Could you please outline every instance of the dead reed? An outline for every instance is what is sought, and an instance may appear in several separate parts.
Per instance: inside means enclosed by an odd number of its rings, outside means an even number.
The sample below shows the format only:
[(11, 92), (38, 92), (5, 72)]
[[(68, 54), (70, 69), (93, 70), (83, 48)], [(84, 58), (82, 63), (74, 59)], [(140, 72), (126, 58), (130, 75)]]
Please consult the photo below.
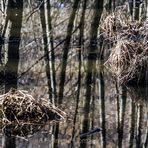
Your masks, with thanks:
[(50, 120), (59, 120), (65, 117), (66, 113), (62, 111), (58, 108), (53, 106), (50, 102), (44, 99), (43, 99), (40, 101), (35, 100), (33, 97), (24, 91), (12, 89), (7, 93), (5, 94), (0, 96), (1, 114), (2, 119), (5, 121), (10, 122), (15, 121), (18, 123), (23, 120), (23, 121), (40, 122), (44, 122)]
[(148, 58), (148, 48), (144, 47), (144, 45), (143, 44), (127, 40), (120, 40), (120, 42), (119, 40), (114, 48), (113, 46), (113, 49), (108, 59), (105, 64), (117, 78), (120, 84), (126, 83), (132, 81), (136, 81), (136, 83), (140, 83), (140, 81), (144, 81), (144, 79), (146, 76), (146, 70), (148, 66), (148, 62), (147, 64)]
[(105, 63), (105, 65), (117, 78), (120, 84), (133, 83), (143, 83), (145, 80), (148, 67), (148, 41), (147, 43), (148, 37), (148, 22), (146, 21), (141, 23), (137, 22), (130, 22), (130, 20), (126, 19), (125, 15), (121, 13), (117, 12), (115, 12), (107, 17), (104, 22), (101, 29), (103, 28), (104, 30), (104, 35), (105, 39), (111, 38), (111, 42), (113, 38), (115, 40), (114, 41), (112, 45), (112, 49), (110, 55), (108, 59)]

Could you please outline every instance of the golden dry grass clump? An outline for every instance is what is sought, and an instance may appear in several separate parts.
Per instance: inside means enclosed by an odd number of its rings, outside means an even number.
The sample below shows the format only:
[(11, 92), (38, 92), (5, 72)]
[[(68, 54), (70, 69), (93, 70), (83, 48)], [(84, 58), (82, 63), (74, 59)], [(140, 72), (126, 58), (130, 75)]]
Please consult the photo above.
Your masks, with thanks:
[(50, 120), (59, 120), (63, 118), (66, 114), (62, 111), (56, 107), (54, 107), (51, 103), (46, 100), (43, 99), (40, 101), (35, 100), (32, 96), (23, 91), (19, 90), (12, 89), (7, 93), (5, 94), (0, 96), (1, 113), (1, 117), (6, 121), (10, 122), (15, 121), (20, 122), (20, 120), (26, 121), (37, 122), (44, 122)]
[(112, 37), (114, 40), (117, 36), (117, 33), (124, 28), (126, 28), (128, 25), (128, 17), (124, 11), (121, 11), (120, 9), (110, 14), (103, 20), (102, 21), (100, 27), (101, 33), (103, 33), (104, 37), (110, 40), (112, 40)]
[(110, 55), (107, 61), (105, 62), (105, 66), (110, 69), (110, 70), (117, 78), (120, 84), (135, 83), (140, 83), (142, 84), (146, 79), (148, 71), (148, 21), (142, 22), (134, 22), (130, 21), (129, 17), (127, 12), (123, 11), (123, 9), (121, 8), (112, 13), (106, 17), (106, 19), (102, 22), (101, 27), (102, 32), (105, 40), (109, 41), (109, 43), (106, 43), (112, 45), (112, 47)]
[(133, 83), (142, 83), (145, 81), (146, 75), (146, 71), (148, 67), (148, 50), (147, 45), (142, 43), (143, 42), (135, 42), (131, 40), (119, 40), (113, 49), (108, 59), (105, 64), (118, 79), (119, 83), (121, 84), (126, 83), (124, 84), (132, 82)]

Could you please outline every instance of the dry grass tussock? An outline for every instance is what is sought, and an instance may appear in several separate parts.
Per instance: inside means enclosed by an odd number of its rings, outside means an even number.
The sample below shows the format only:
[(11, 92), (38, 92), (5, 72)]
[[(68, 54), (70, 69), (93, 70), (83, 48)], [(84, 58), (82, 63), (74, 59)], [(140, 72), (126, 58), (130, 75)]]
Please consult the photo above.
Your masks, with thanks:
[(22, 121), (33, 122), (44, 122), (54, 120), (60, 120), (66, 117), (66, 113), (62, 111), (58, 108), (53, 106), (50, 102), (44, 99), (42, 99), (39, 101), (38, 101), (31, 96), (32, 95), (27, 94), (27, 92), (19, 90), (12, 89), (7, 93), (5, 94), (0, 96), (0, 106), (1, 118), (4, 119), (2, 120), (10, 123), (13, 121), (19, 123)]
[[(105, 65), (117, 78), (120, 84), (135, 83), (143, 83), (146, 79), (147, 72), (148, 66), (148, 22), (146, 21), (142, 23), (136, 22), (130, 22), (130, 21), (126, 19), (124, 21), (124, 14), (118, 13), (116, 18), (115, 13), (114, 13), (108, 16), (107, 16), (107, 17), (102, 26), (105, 30), (104, 35), (105, 39), (111, 38), (110, 39), (110, 40), (114, 39), (112, 48), (111, 53), (108, 59), (105, 63)], [(108, 29), (107, 27), (108, 24)]]
[(110, 14), (103, 20), (102, 21), (100, 27), (101, 32), (103, 32), (105, 38), (112, 40), (110, 39), (116, 39), (117, 35), (118, 32), (123, 29), (127, 27), (129, 22), (128, 21), (129, 18), (125, 11), (118, 10)]
[(123, 40), (119, 40), (116, 45), (113, 49), (109, 58), (106, 63), (105, 63), (111, 71), (112, 73), (116, 75), (118, 79), (121, 84), (126, 83), (131, 81), (135, 81), (138, 83), (140, 83), (140, 81), (144, 81), (144, 80), (146, 76), (146, 70), (148, 66), (148, 48), (144, 48), (142, 44), (133, 42), (134, 41)]

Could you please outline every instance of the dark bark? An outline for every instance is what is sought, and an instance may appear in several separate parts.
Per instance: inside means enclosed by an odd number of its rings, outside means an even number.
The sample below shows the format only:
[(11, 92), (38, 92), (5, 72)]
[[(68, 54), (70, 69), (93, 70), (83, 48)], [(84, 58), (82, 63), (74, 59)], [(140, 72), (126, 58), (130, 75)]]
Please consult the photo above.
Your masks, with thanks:
[(40, 0), (42, 4), (41, 3), (40, 10), (40, 16), (42, 28), (43, 33), (42, 34), (44, 45), (45, 60), (46, 64), (46, 68), (47, 82), (48, 86), (49, 100), (50, 98), (52, 102), (52, 94), (51, 79), (50, 70), (49, 59), (50, 61), (49, 56), (48, 45), (48, 41), (47, 32), (45, 17), (45, 12), (44, 1), (42, 0)]
[(128, 0), (129, 4), (129, 7), (131, 16), (133, 16), (133, 0)]
[[(97, 39), (99, 23), (103, 9), (103, 0), (97, 1), (99, 0), (95, 0), (94, 7), (94, 12), (92, 21), (91, 25), (90, 36), (90, 41), (88, 49), (87, 65), (86, 76), (86, 96), (84, 106), (84, 112), (85, 112), (83, 124), (82, 133), (84, 133), (88, 132), (89, 123), (88, 118), (90, 110), (90, 104), (91, 96), (92, 92), (93, 74), (94, 73), (96, 68), (97, 50)], [(85, 147), (86, 146), (84, 142), (83, 144), (82, 142), (81, 147)], [(82, 138), (81, 140), (83, 140)]]
[(54, 140), (55, 138), (53, 146), (54, 148), (58, 148), (59, 141), (58, 137), (59, 131), (59, 125), (57, 124), (58, 125), (53, 125), (53, 131), (52, 131), (54, 136)]
[(71, 38), (73, 27), (73, 25), (75, 17), (79, 2), (81, 1), (79, 0), (75, 0), (74, 2), (72, 11), (70, 17), (67, 29), (67, 33), (65, 42), (63, 47), (63, 51), (62, 64), (60, 75), (59, 91), (59, 95), (58, 104), (61, 104), (63, 99), (64, 89), (64, 85), (65, 81), (66, 73), (67, 62), (69, 49)]
[[(122, 89), (121, 101), (122, 99), (121, 103), (122, 101), (121, 108), (121, 112), (122, 110), (121, 116), (121, 120), (118, 116), (119, 121), (118, 122), (118, 147), (122, 148), (123, 134), (124, 128), (123, 130), (124, 126), (125, 114), (126, 103), (127, 95), (127, 91), (125, 86), (122, 86), (121, 90)], [(119, 113), (118, 114), (119, 116)]]
[(136, 106), (133, 100), (132, 101), (132, 105), (131, 118), (131, 123), (130, 134), (129, 147), (130, 148), (132, 148), (134, 144), (135, 134), (136, 118)]
[(76, 105), (74, 119), (73, 125), (74, 125), (72, 134), (71, 147), (71, 148), (75, 146), (74, 145), (73, 141), (75, 134), (74, 136), (75, 132), (76, 129), (75, 128), (77, 115), (78, 113), (78, 108), (80, 96), (81, 82), (81, 67), (82, 65), (81, 52), (83, 48), (84, 31), (84, 29), (85, 15), (87, 3), (88, 0), (84, 0), (83, 8), (80, 24), (79, 40), (78, 47), (79, 47), (78, 54), (79, 67), (78, 76), (78, 87), (77, 85), (78, 89), (77, 94), (76, 99), (77, 97), (76, 101)]
[(17, 82), (18, 72), (19, 54), (19, 46), (21, 38), (21, 33), (22, 21), (23, 3), (23, 1), (17, 0), (14, 2), (13, 0), (9, 0), (8, 5), (7, 12), (8, 18), (11, 22), (12, 23), (10, 32), (8, 48), (8, 62), (6, 63), (5, 72), (5, 89), (6, 93), (11, 87), (16, 88), (17, 88)]
[(86, 101), (87, 99), (85, 106), (84, 110), (85, 109), (86, 109), (88, 113), (89, 112), (89, 108), (86, 106), (89, 106), (91, 96), (91, 92), (92, 78), (94, 70), (96, 66), (97, 52), (97, 35), (99, 23), (103, 9), (103, 0), (99, 1), (96, 0), (95, 3), (94, 13), (93, 18), (93, 22), (92, 20), (90, 35), (91, 35), (90, 40), (90, 42), (88, 50), (88, 56), (87, 60), (88, 60), (87, 64), (86, 79)]
[(3, 25), (1, 29), (0, 40), (0, 86), (2, 86), (3, 88), (5, 81), (5, 67), (3, 61), (4, 55), (2, 55), (2, 48), (5, 42), (4, 40), (6, 31), (7, 30), (8, 22), (8, 18), (9, 20), (8, 16), (8, 12), (7, 10), (7, 14), (4, 26)]
[[(137, 148), (140, 147), (142, 147), (143, 143), (142, 142), (143, 138), (142, 140), (142, 131), (143, 117), (144, 114), (143, 105), (140, 104), (139, 107), (139, 117), (138, 122), (139, 120), (138, 127), (137, 131), (138, 130), (137, 132), (136, 141)], [(137, 116), (138, 116), (138, 115), (137, 114)]]
[(135, 0), (135, 14), (134, 18), (135, 20), (139, 20), (139, 9), (141, 2), (141, 0)]
[(104, 76), (103, 72), (104, 73), (103, 67), (102, 67), (99, 72), (99, 78), (100, 82), (99, 86), (100, 90), (99, 88), (100, 91), (99, 94), (101, 101), (101, 111), (102, 123), (101, 127), (102, 125), (102, 136), (103, 144), (103, 148), (106, 148), (106, 111), (105, 107), (106, 109), (105, 102), (105, 87)]
[[(7, 27), (7, 23), (9, 19), (10, 20), (12, 24), (11, 26), (9, 39), (8, 50), (8, 60), (5, 67), (5, 92), (8, 92), (10, 89), (12, 87), (17, 89), (17, 82), (18, 72), (19, 54), (19, 48), (21, 37), (22, 18), (23, 8), (23, 0), (22, 1), (18, 0), (14, 1), (13, 0), (9, 0), (8, 3), (7, 12), (6, 25), (4, 29), (3, 36), (4, 36)], [(9, 148), (10, 147), (16, 147), (15, 140), (15, 138), (5, 137), (5, 147)]]
[(16, 148), (15, 137), (9, 137), (5, 136), (5, 140), (4, 147), (2, 148)]
[(113, 10), (112, 9), (112, 2), (114, 1), (110, 0), (109, 1), (109, 11)]
[(48, 17), (47, 15), (48, 23), (48, 27), (50, 34), (49, 39), (50, 37), (50, 41), (51, 53), (51, 64), (52, 62), (51, 67), (52, 65), (51, 69), (52, 71), (53, 85), (53, 91), (55, 102), (56, 104), (57, 102), (57, 97), (56, 82), (56, 78), (55, 63), (55, 57), (54, 48), (54, 44), (53, 39), (54, 41), (52, 27), (51, 13), (50, 0), (48, 0), (47, 3), (47, 11)]

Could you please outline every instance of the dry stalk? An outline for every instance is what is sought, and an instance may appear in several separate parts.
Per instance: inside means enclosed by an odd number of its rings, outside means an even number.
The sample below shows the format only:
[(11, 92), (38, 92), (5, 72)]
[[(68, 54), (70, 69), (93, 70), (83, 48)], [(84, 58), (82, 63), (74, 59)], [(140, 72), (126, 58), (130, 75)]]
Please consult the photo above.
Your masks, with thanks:
[(36, 100), (30, 95), (23, 91), (19, 90), (12, 89), (7, 93), (5, 94), (0, 96), (1, 108), (2, 118), (4, 118), (9, 121), (17, 121), (18, 124), (20, 120), (28, 121), (39, 122), (50, 120), (58, 120), (63, 119), (66, 115), (66, 113), (62, 111), (44, 99), (40, 101), (40, 102)]

